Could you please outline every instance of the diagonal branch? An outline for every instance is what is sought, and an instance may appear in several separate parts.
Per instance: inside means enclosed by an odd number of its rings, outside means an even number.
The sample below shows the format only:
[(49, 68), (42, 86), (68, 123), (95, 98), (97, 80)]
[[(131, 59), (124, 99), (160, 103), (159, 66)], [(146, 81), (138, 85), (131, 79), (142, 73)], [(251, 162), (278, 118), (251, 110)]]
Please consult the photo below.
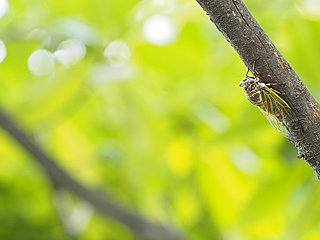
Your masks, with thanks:
[(70, 176), (56, 164), (56, 161), (50, 157), (39, 147), (30, 140), (24, 132), (20, 130), (7, 114), (0, 109), (0, 126), (25, 149), (36, 160), (40, 163), (51, 181), (55, 185), (69, 190), (88, 202), (93, 206), (101, 213), (107, 217), (110, 217), (125, 225), (137, 235), (146, 240), (160, 240), (164, 239), (169, 240), (183, 240), (184, 238), (179, 234), (171, 230), (167, 227), (155, 224), (134, 213), (127, 210), (110, 200), (107, 196), (86, 187), (81, 184)]
[(297, 148), (299, 153), (298, 157), (303, 158), (312, 168), (316, 173), (319, 179), (320, 175), (320, 107), (305, 85), (286, 60), (281, 54), (269, 38), (241, 0), (197, 0), (215, 25), (238, 54), (247, 67), (253, 72), (253, 64), (255, 61), (255, 70), (260, 76), (261, 81), (265, 83), (276, 83), (278, 91), (286, 94), (282, 97), (292, 110), (285, 117), (285, 122), (288, 131), (289, 139)]

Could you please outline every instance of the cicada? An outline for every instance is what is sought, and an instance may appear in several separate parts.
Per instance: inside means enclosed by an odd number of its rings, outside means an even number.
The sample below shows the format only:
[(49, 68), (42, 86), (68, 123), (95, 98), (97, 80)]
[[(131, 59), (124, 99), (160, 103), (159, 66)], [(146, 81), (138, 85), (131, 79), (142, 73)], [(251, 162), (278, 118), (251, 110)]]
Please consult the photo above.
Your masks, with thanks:
[(284, 120), (284, 116), (289, 112), (291, 108), (286, 102), (286, 101), (281, 98), (280, 92), (272, 88), (270, 83), (266, 84), (260, 81), (259, 75), (254, 71), (254, 77), (248, 76), (249, 68), (245, 77), (240, 83), (239, 86), (243, 88), (244, 91), (247, 98), (252, 104), (257, 106), (268, 120), (275, 130), (276, 130), (284, 136), (288, 137), (287, 127)]

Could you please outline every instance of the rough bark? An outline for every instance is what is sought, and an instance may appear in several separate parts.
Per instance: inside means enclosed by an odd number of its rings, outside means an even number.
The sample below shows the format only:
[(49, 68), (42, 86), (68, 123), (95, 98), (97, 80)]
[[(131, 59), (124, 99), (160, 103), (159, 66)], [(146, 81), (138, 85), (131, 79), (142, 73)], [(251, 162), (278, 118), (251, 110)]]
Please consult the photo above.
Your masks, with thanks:
[(275, 46), (241, 0), (197, 0), (215, 25), (238, 54), (247, 67), (253, 72), (253, 64), (255, 61), (255, 70), (260, 76), (261, 81), (265, 83), (277, 83), (275, 87), (279, 92), (286, 94), (281, 96), (289, 105), (292, 111), (285, 114), (285, 122), (288, 132), (288, 139), (298, 148), (298, 157), (303, 159), (307, 162), (320, 178), (320, 110), (319, 105), (313, 97), (303, 82)]
[(81, 184), (59, 167), (54, 159), (47, 155), (43, 150), (30, 140), (26, 134), (21, 130), (17, 126), (5, 112), (0, 109), (0, 126), (25, 149), (34, 159), (40, 163), (54, 186), (69, 190), (81, 198), (85, 200), (98, 210), (102, 214), (108, 217), (112, 218), (125, 225), (137, 235), (146, 240), (181, 240), (186, 239), (176, 232), (171, 230), (168, 226), (164, 226), (153, 223), (113, 202), (107, 195), (91, 189)]

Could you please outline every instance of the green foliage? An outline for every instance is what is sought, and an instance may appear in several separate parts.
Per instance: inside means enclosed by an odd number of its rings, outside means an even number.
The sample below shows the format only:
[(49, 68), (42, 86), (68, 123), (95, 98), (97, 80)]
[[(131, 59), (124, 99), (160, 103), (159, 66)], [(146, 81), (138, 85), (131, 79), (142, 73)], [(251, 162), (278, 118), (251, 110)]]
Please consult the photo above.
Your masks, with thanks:
[[(9, 3), (9, 11), (0, 19), (1, 39), (6, 46), (7, 54), (0, 66), (1, 103), (48, 153), (58, 159), (60, 164), (75, 177), (89, 186), (106, 190), (121, 204), (155, 222), (173, 225), (194, 239), (303, 239), (307, 240), (320, 239), (319, 210), (320, 185), (315, 175), (306, 163), (296, 158), (296, 150), (286, 139), (272, 129), (259, 110), (248, 102), (238, 84), (247, 70), (237, 55), (194, 0), (153, 0), (63, 1), (17, 0)], [(0, 141), (1, 168), (0, 175), (0, 239), (110, 239), (114, 240), (137, 239), (127, 228), (110, 219), (106, 220), (98, 213), (91, 215), (88, 207), (77, 207), (80, 200), (70, 196), (63, 207), (68, 211), (79, 210), (79, 219), (88, 217), (88, 225), (79, 225), (73, 220), (79, 230), (70, 229), (59, 217), (53, 199), (61, 203), (65, 195), (57, 195), (37, 164), (14, 142), (2, 131)], [(319, 55), (320, 17), (307, 0), (291, 1), (247, 0), (246, 4), (253, 14), (316, 97), (320, 97), (317, 60)], [(60, 42), (74, 38), (86, 47), (85, 57), (76, 57), (81, 48), (66, 52)], [(32, 62), (30, 55), (41, 48), (53, 53), (49, 59)], [(31, 63), (37, 72), (49, 60), (53, 62), (53, 70), (41, 76), (34, 75), (30, 68)]]

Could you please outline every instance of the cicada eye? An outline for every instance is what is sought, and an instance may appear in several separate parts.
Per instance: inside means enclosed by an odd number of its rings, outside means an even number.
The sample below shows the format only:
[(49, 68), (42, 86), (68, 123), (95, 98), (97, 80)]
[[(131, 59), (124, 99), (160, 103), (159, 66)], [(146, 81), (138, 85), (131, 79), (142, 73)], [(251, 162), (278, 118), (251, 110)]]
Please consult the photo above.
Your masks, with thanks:
[(254, 79), (251, 78), (247, 81), (251, 84), (253, 84), (255, 82)]

